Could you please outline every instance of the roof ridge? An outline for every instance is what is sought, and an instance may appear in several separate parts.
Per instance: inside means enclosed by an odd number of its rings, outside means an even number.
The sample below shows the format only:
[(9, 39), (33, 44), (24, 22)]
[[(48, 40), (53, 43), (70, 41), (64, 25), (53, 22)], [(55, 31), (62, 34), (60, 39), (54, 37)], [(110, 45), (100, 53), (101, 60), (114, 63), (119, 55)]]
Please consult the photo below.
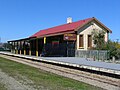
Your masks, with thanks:
[(41, 36), (53, 33), (64, 32), (64, 31), (73, 30), (79, 26), (90, 20), (94, 19), (92, 18), (86, 18), (88, 19), (84, 19), (70, 23), (63, 24), (51, 27), (51, 28), (42, 29), (40, 30), (36, 33), (29, 37), (34, 37)]
[(88, 18), (76, 21), (71, 23), (67, 23), (54, 26), (49, 28), (45, 28), (38, 31), (38, 32), (41, 31), (53, 28), (65, 25), (69, 25), (75, 23), (86, 20), (94, 18), (93, 16), (92, 18)]

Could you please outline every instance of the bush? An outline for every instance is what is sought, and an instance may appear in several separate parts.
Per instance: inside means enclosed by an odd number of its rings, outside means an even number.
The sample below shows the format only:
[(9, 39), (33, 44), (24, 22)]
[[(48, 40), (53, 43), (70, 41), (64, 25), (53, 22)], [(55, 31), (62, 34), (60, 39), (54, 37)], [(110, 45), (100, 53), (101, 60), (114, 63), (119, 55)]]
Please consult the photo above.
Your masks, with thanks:
[(114, 57), (113, 56), (117, 59), (120, 59), (120, 44), (117, 42), (112, 42), (110, 39), (106, 44), (104, 48), (104, 49), (109, 50), (110, 58)]

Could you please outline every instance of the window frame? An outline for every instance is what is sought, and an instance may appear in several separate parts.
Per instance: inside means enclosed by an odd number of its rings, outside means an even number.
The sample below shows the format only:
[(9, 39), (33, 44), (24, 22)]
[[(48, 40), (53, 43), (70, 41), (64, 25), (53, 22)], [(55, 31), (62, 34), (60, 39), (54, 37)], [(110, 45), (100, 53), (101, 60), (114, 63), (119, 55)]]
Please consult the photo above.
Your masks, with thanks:
[[(82, 49), (84, 48), (84, 34), (81, 34), (79, 35), (79, 48)], [(81, 43), (80, 36), (82, 36), (82, 43)], [(81, 43), (81, 44), (80, 43)]]
[[(89, 34), (87, 36), (87, 47), (90, 48), (92, 47), (92, 36), (93, 35)], [(91, 40), (89, 41), (89, 36), (91, 37)], [(90, 42), (90, 46), (89, 43)]]

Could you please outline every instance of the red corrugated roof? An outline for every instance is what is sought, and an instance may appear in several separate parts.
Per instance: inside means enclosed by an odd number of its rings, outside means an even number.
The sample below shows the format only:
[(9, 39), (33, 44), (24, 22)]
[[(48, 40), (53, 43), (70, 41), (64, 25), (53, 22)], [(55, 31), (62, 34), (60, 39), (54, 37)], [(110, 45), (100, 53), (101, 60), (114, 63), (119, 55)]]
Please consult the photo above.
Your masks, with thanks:
[(89, 18), (87, 19), (86, 19), (75, 22), (67, 24), (65, 24), (57, 26), (50, 28), (42, 30), (41, 30), (30, 37), (42, 37), (46, 35), (48, 35), (60, 33), (71, 31), (73, 31), (77, 28), (83, 25), (92, 19), (94, 18)]

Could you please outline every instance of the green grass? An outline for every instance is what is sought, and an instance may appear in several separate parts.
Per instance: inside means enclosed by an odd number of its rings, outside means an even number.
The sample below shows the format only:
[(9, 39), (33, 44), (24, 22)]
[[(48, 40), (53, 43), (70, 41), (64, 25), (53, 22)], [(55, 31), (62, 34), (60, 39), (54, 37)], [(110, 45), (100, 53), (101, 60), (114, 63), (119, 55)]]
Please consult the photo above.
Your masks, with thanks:
[(0, 83), (0, 90), (7, 90), (7, 89), (4, 84)]
[(55, 74), (51, 73), (38, 69), (35, 68), (30, 66), (14, 62), (15, 61), (11, 61), (4, 58), (0, 57), (0, 69), (7, 74), (14, 78), (18, 80), (18, 81), (24, 79), (21, 77), (28, 77), (26, 78), (30, 80), (34, 83), (33, 84), (29, 83), (28, 84), (32, 85), (36, 88), (38, 89), (39, 86), (41, 86), (45, 88), (45, 89), (54, 90), (103, 90), (101, 89), (96, 87), (80, 82), (76, 81), (72, 79), (67, 78), (60, 76), (59, 76)]

